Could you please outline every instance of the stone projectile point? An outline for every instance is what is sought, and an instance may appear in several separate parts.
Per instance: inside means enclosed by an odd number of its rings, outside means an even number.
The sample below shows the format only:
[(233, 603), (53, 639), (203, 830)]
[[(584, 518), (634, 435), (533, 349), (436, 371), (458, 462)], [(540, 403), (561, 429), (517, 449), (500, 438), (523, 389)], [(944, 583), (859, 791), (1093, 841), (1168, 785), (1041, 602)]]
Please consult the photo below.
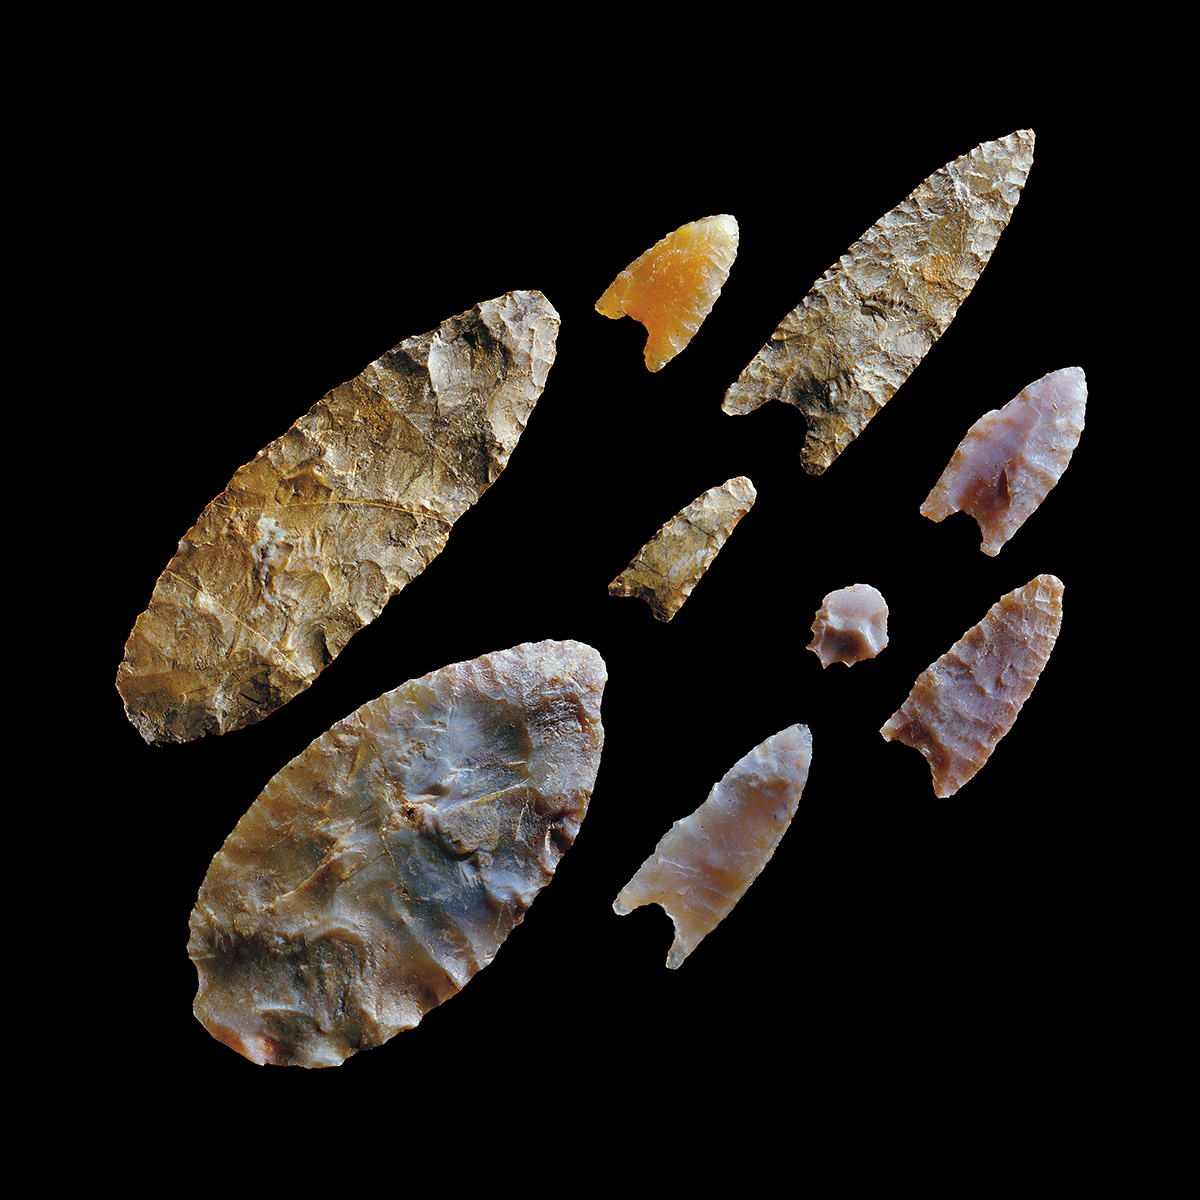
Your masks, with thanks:
[(873, 658), (888, 645), (887, 625), (889, 610), (882, 594), (871, 585), (855, 584), (826, 595), (812, 625), (814, 638), (807, 648), (817, 654), (823, 668), (833, 663), (841, 663), (850, 666), (857, 662)]
[(658, 903), (669, 915), (677, 931), (665, 965), (677, 969), (704, 937), (727, 916), (770, 860), (795, 813), (808, 776), (813, 743), (807, 726), (796, 724), (768, 738), (733, 766), (694, 813), (676, 822), (616, 899), (612, 908), (621, 916), (645, 904)]
[(609, 594), (618, 597), (640, 597), (648, 603), (657, 619), (667, 623), (676, 614), (706, 571), (738, 522), (752, 507), (756, 498), (755, 488), (747, 477), (735, 477), (705, 492), (664, 525), (620, 575), (608, 587)]
[(879, 730), (886, 740), (899, 740), (919, 750), (930, 763), (935, 793), (940, 799), (952, 795), (978, 772), (987, 761), (1000, 739), (1009, 731), (1045, 666), (1061, 627), (1063, 585), (1054, 575), (1040, 575), (1023, 587), (1003, 596), (988, 612), (981, 623), (969, 629), (953, 647), (921, 674), (904, 704)]
[(988, 412), (972, 425), (920, 509), (922, 515), (938, 523), (953, 512), (965, 511), (977, 521), (982, 535), (981, 551), (993, 557), (1043, 501), (1067, 468), (1084, 426), (1087, 386), (1083, 369), (1072, 367), (1053, 372), (1029, 385), (1001, 409)]
[(429, 333), (402, 342), (352, 380), (337, 387), (237, 473), (184, 536), (129, 637), (116, 681), (129, 718), (147, 742), (179, 742), (252, 724), (296, 696), (441, 550), (454, 523), (502, 472), (546, 383), (554, 357), (559, 315), (539, 292), (512, 292), (448, 320)]
[(526, 644), (443, 668), (373, 700), (332, 727), (272, 779), (212, 860), (192, 915), (189, 953), (200, 975), (194, 1013), (212, 1035), (258, 1064), (329, 1066), (417, 1024), (428, 1010), (459, 991), (495, 954), (571, 847), (587, 811), (604, 741), (600, 710), (607, 669), (597, 651), (578, 642)]
[(685, 348), (715, 304), (736, 257), (739, 235), (736, 218), (723, 214), (686, 224), (662, 239), (621, 272), (596, 303), (596, 311), (614, 320), (627, 315), (643, 324), (648, 332), (644, 355), (647, 369), (655, 373)]
[(805, 414), (807, 429), (801, 456), (806, 472), (820, 475), (884, 406), (948, 326), (984, 269), (1019, 199), (1033, 159), (1034, 133), (1024, 130), (979, 146), (934, 173), (894, 209), (886, 214), (830, 267), (726, 392), (722, 410), (733, 415), (745, 414), (774, 399), (793, 404)]

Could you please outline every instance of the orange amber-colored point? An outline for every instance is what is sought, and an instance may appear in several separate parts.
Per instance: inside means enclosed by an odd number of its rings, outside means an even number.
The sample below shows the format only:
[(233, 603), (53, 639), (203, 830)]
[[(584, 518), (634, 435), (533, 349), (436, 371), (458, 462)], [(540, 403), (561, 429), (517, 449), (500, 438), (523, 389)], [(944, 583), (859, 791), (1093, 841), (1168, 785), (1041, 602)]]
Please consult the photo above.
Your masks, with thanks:
[(661, 240), (622, 271), (596, 303), (596, 310), (609, 318), (631, 317), (643, 324), (648, 332), (644, 358), (649, 371), (658, 371), (687, 345), (713, 307), (736, 256), (739, 232), (734, 216), (718, 215), (684, 225)]

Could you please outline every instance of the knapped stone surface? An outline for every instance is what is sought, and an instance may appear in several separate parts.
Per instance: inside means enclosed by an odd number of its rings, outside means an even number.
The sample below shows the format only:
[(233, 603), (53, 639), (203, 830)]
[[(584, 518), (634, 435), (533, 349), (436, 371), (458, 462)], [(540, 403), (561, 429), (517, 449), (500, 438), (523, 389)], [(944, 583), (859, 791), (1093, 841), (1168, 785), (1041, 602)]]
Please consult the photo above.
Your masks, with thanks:
[(580, 642), (545, 642), (520, 646), (443, 668), (389, 692), (340, 721), (271, 779), (211, 863), (192, 914), (189, 953), (200, 975), (195, 1013), (212, 1035), (258, 1064), (332, 1066), (417, 1024), (428, 1010), (459, 991), (494, 955), (554, 872), (585, 818), (604, 743), (599, 709), (607, 670), (598, 652)]
[(612, 908), (621, 916), (645, 904), (658, 904), (668, 913), (677, 931), (665, 965), (675, 969), (731, 911), (770, 860), (796, 812), (807, 779), (812, 753), (812, 737), (807, 727), (797, 723), (765, 740), (740, 760), (724, 776), (694, 813), (674, 823), (642, 866), (617, 897)]
[(618, 597), (640, 597), (648, 603), (657, 619), (667, 623), (677, 613), (711, 564), (734, 528), (755, 502), (757, 492), (748, 477), (735, 477), (705, 492), (664, 525), (642, 549), (630, 564), (608, 587), (609, 594)]
[(643, 324), (648, 332), (644, 355), (648, 371), (657, 372), (685, 348), (713, 308), (736, 257), (739, 238), (738, 222), (731, 215), (721, 214), (688, 223), (666, 236), (618, 274), (594, 306), (599, 313), (614, 320), (627, 315)]
[(820, 475), (885, 405), (948, 326), (985, 268), (1020, 196), (1033, 159), (1034, 133), (1023, 130), (981, 145), (937, 171), (867, 231), (823, 275), (726, 392), (722, 410), (733, 415), (747, 414), (772, 399), (793, 404), (805, 414), (807, 429), (801, 456), (805, 471)]
[(919, 511), (937, 523), (954, 512), (967, 512), (978, 522), (982, 535), (981, 552), (994, 556), (1041, 504), (1067, 468), (1083, 431), (1087, 393), (1086, 376), (1081, 368), (1073, 367), (1053, 372), (1027, 386), (1003, 408), (986, 413), (972, 425)]
[(856, 584), (827, 594), (812, 624), (814, 638), (807, 648), (817, 654), (823, 669), (835, 662), (850, 666), (857, 662), (874, 658), (888, 643), (887, 625), (889, 610), (882, 593), (871, 585)]
[(546, 383), (554, 357), (559, 315), (540, 292), (513, 292), (476, 306), (428, 333), (405, 340), (350, 381), (336, 388), (242, 468), (184, 536), (129, 637), (116, 681), (129, 718), (147, 742), (180, 742), (245, 726), (262, 718), (308, 687), (357, 630), (366, 624), (440, 552), (454, 523), (502, 472)]
[(1040, 575), (1026, 585), (1007, 594), (994, 604), (981, 623), (968, 630), (954, 646), (921, 674), (904, 704), (879, 730), (886, 741), (896, 739), (919, 750), (930, 764), (935, 793), (940, 799), (953, 795), (984, 766), (999, 741), (1011, 728), (1048, 660), (1061, 628), (1063, 585), (1054, 575)]

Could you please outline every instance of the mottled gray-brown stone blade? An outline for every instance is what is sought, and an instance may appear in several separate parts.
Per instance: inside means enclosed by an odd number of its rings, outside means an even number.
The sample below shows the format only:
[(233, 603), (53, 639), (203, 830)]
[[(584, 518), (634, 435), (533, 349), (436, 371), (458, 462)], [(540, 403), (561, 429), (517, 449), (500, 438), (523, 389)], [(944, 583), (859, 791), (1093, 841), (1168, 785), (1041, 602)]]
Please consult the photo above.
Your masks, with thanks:
[(579, 642), (526, 644), (443, 668), (368, 703), (330, 729), (272, 779), (211, 862), (192, 915), (189, 953), (200, 974), (194, 1012), (212, 1035), (258, 1064), (332, 1066), (417, 1024), (427, 1011), (461, 989), (493, 956), (555, 870), (585, 818), (604, 743), (600, 709), (607, 670), (598, 652)]
[(735, 416), (749, 412), (772, 399), (793, 404), (805, 414), (807, 429), (801, 457), (806, 472), (820, 475), (893, 395), (948, 326), (985, 267), (1017, 204), (1033, 159), (1034, 133), (1023, 130), (981, 145), (937, 171), (867, 231), (823, 275), (726, 392), (722, 410)]
[(665, 965), (675, 969), (734, 908), (772, 856), (796, 812), (807, 779), (812, 753), (812, 737), (807, 727), (797, 723), (763, 741), (728, 770), (696, 811), (675, 823), (615, 900), (614, 911), (621, 916), (642, 905), (658, 903), (669, 915), (677, 931)]
[(951, 796), (982, 768), (1000, 740), (1011, 728), (1048, 660), (1061, 628), (1063, 585), (1054, 575), (1040, 575), (1026, 585), (1003, 596), (954, 646), (921, 674), (904, 704), (879, 730), (886, 740), (900, 740), (923, 753), (932, 771), (935, 794), (940, 798)]
[(184, 536), (129, 637), (116, 681), (129, 718), (148, 742), (184, 741), (252, 724), (294, 697), (441, 551), (452, 526), (502, 472), (544, 387), (553, 360), (560, 316), (540, 292), (512, 292), (449, 319), (429, 333), (405, 340), (350, 381), (337, 387), (237, 473)]

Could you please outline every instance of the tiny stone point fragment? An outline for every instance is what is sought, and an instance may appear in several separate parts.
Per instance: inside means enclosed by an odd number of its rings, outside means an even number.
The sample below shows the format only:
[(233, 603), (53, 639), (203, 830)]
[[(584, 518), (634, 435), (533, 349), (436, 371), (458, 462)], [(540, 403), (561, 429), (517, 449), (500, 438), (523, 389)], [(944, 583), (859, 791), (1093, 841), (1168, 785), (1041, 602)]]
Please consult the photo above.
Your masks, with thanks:
[(735, 477), (705, 492), (664, 525), (620, 575), (608, 587), (609, 595), (617, 597), (640, 597), (648, 603), (657, 619), (667, 623), (676, 614), (709, 567), (737, 524), (755, 503), (756, 491), (748, 477)]
[(731, 768), (694, 813), (676, 822), (613, 903), (614, 911), (621, 916), (644, 904), (658, 904), (668, 913), (676, 929), (666, 966), (675, 969), (732, 910), (771, 858), (796, 812), (807, 779), (813, 743), (807, 726), (795, 724), (763, 741)]
[(1056, 371), (1027, 386), (1003, 408), (990, 411), (972, 425), (920, 509), (922, 515), (938, 523), (953, 512), (965, 511), (977, 521), (982, 535), (981, 551), (994, 557), (1047, 496), (1067, 468), (1083, 431), (1087, 392), (1084, 370), (1074, 367)]
[(603, 745), (600, 705), (607, 672), (598, 652), (579, 642), (525, 644), (441, 669), (389, 692), (338, 722), (272, 779), (212, 860), (191, 917), (188, 952), (199, 973), (195, 1014), (213, 1036), (258, 1064), (329, 1066), (417, 1024), (426, 1012), (460, 990), (493, 956), (553, 874), (586, 815)]
[(812, 626), (814, 637), (808, 648), (816, 654), (824, 668), (833, 663), (842, 663), (848, 666), (866, 659), (873, 659), (888, 643), (887, 625), (889, 610), (882, 594), (871, 585), (855, 584), (829, 594), (825, 597)]
[(405, 340), (350, 381), (336, 388), (242, 468), (184, 536), (129, 637), (116, 681), (129, 718), (147, 742), (179, 742), (252, 724), (294, 697), (442, 550), (452, 526), (503, 471), (546, 382), (554, 357), (560, 316), (540, 292), (513, 292), (476, 306), (428, 333)]
[(772, 399), (792, 404), (804, 413), (807, 429), (800, 458), (807, 473), (821, 474), (889, 400), (949, 325), (987, 264), (1017, 204), (1033, 160), (1034, 132), (1023, 130), (979, 146), (938, 170), (874, 225), (828, 269), (726, 392), (722, 410), (733, 415), (747, 414)]
[(647, 369), (655, 373), (685, 348), (715, 304), (736, 257), (739, 235), (736, 218), (723, 214), (686, 224), (654, 245), (618, 275), (594, 306), (599, 313), (614, 320), (627, 315), (643, 324), (648, 332), (644, 355)]
[(886, 741), (896, 739), (921, 751), (931, 767), (935, 794), (940, 798), (951, 796), (979, 771), (1012, 725), (1049, 659), (1061, 626), (1063, 585), (1054, 575), (1040, 575), (1023, 587), (1005, 595), (952, 648), (921, 674), (904, 704), (879, 730)]

